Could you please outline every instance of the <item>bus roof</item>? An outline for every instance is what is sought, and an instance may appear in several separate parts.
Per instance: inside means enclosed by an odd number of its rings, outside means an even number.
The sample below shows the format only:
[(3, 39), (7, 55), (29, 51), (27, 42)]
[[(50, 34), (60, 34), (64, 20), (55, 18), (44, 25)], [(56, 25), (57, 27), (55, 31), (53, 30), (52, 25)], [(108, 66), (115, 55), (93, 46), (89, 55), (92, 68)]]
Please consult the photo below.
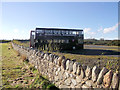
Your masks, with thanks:
[(84, 31), (81, 29), (68, 29), (56, 28), (36, 28), (36, 30), (62, 30), (67, 31), (65, 30), (74, 31)]

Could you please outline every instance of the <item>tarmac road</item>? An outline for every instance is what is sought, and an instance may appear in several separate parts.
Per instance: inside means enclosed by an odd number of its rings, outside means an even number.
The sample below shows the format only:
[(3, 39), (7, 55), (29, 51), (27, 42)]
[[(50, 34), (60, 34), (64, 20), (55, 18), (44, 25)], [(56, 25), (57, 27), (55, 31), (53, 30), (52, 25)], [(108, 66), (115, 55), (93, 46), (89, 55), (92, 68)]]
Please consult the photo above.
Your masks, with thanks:
[(104, 50), (105, 49), (112, 49), (110, 50), (114, 49), (118, 49), (119, 51), (120, 47), (114, 46), (110, 46), (98, 45), (84, 45), (84, 49), (92, 49), (90, 48), (95, 49), (93, 48), (97, 49), (95, 48), (102, 49)]
[(90, 52), (91, 49), (92, 56), (93, 54), (94, 56), (96, 52), (96, 55), (100, 55), (100, 54), (104, 53), (104, 55), (112, 57), (119, 57), (120, 53), (120, 47), (115, 46), (111, 46), (97, 45), (84, 45), (84, 50), (88, 51), (86, 53)]
[[(82, 55), (103, 55), (113, 57), (118, 57), (120, 55), (120, 51), (119, 51), (117, 46), (110, 46), (96, 45), (84, 45), (84, 49), (78, 50), (67, 51), (67, 53), (75, 54)], [(119, 49), (120, 49), (120, 48), (119, 47)]]

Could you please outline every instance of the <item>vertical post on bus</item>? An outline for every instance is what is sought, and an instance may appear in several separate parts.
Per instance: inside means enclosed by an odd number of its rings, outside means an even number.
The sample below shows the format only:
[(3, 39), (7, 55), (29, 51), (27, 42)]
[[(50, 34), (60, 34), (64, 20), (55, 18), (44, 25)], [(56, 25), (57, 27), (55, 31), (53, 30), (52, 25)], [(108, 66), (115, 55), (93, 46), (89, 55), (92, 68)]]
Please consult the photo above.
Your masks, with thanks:
[(31, 31), (30, 34), (30, 47), (34, 48), (34, 41), (35, 35), (35, 31)]

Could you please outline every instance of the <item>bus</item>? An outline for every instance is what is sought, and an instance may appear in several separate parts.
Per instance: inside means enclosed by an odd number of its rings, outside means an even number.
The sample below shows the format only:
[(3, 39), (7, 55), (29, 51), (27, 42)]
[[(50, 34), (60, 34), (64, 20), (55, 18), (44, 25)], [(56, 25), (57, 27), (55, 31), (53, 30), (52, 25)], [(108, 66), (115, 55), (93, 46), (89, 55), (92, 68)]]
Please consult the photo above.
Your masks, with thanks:
[(70, 29), (54, 28), (36, 28), (35, 30), (31, 30), (30, 35), (30, 47), (33, 48), (37, 48), (37, 49), (39, 48), (43, 50), (51, 50), (49, 49), (56, 50), (68, 50), (79, 49), (83, 49), (84, 39), (84, 37), (83, 30), (79, 29)]

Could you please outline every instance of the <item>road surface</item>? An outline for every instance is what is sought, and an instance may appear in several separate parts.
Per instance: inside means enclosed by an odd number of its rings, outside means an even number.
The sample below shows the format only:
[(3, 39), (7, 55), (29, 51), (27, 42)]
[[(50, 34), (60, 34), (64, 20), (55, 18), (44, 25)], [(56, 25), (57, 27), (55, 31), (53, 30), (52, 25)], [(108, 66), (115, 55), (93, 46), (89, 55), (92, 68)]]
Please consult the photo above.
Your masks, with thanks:
[(111, 50), (116, 49), (116, 50), (120, 49), (120, 47), (116, 46), (110, 46), (98, 45), (84, 45), (84, 48), (87, 49), (92, 49), (90, 48), (94, 49), (98, 48), (96, 49), (104, 49), (102, 50), (111, 49)]

